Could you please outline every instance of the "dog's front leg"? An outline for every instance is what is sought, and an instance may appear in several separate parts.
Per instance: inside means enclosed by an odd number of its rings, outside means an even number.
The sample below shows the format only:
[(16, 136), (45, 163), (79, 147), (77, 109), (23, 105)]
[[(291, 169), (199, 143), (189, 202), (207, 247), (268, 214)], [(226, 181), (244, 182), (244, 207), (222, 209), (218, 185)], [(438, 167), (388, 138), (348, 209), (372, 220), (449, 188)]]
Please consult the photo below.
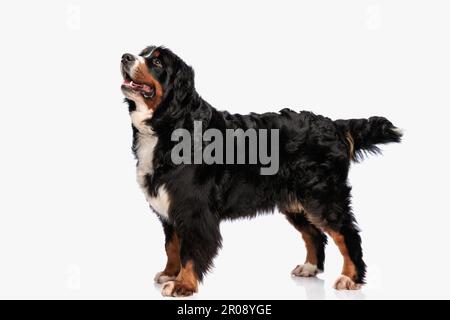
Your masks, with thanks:
[(154, 279), (156, 283), (162, 284), (172, 280), (175, 280), (179, 273), (181, 268), (180, 253), (180, 244), (178, 236), (173, 226), (162, 219), (162, 224), (164, 229), (165, 237), (165, 249), (167, 257), (167, 262), (164, 270), (156, 274)]
[(175, 219), (176, 232), (180, 241), (180, 251), (181, 269), (175, 280), (166, 282), (162, 289), (162, 295), (176, 297), (189, 296), (198, 291), (198, 284), (211, 266), (212, 261), (218, 250), (221, 244), (221, 237), (219, 227), (219, 221), (214, 215), (204, 208), (199, 208), (198, 202), (197, 205), (192, 205), (195, 209), (188, 212), (185, 211), (177, 217)]

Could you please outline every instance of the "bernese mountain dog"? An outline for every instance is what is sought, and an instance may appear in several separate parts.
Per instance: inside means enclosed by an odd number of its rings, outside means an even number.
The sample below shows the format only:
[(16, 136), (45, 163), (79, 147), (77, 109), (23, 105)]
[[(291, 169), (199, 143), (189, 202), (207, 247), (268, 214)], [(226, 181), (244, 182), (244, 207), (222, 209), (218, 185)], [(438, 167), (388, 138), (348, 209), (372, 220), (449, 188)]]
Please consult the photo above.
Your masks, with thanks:
[[(167, 48), (150, 45), (138, 55), (126, 53), (121, 57), (122, 89), (131, 117), (133, 136), (132, 150), (137, 160), (137, 180), (152, 210), (158, 215), (165, 233), (166, 267), (155, 276), (155, 282), (161, 284), (163, 296), (189, 296), (198, 291), (198, 284), (212, 265), (212, 261), (221, 246), (220, 221), (255, 216), (262, 213), (271, 213), (277, 208), (300, 233), (306, 245), (306, 261), (291, 272), (296, 277), (311, 277), (324, 270), (324, 250), (328, 235), (333, 239), (343, 257), (342, 273), (333, 286), (339, 290), (358, 290), (364, 282), (366, 270), (361, 245), (361, 239), (351, 207), (351, 188), (348, 182), (348, 173), (351, 162), (360, 160), (366, 153), (380, 153), (377, 144), (400, 142), (402, 134), (387, 118), (373, 117), (366, 119), (334, 120), (305, 111), (298, 112), (287, 109), (272, 113), (240, 115), (217, 110), (202, 98), (195, 89), (193, 69)], [(202, 131), (213, 129), (223, 133), (229, 129), (278, 130), (278, 169), (275, 174), (265, 175), (259, 170), (266, 164), (259, 160), (255, 163), (176, 163), (171, 159), (171, 152), (176, 144), (172, 134), (177, 128), (193, 133), (196, 120), (202, 123)], [(245, 151), (255, 146), (245, 143)], [(207, 141), (200, 142), (205, 146), (212, 142)], [(269, 142), (269, 150), (276, 150)]]

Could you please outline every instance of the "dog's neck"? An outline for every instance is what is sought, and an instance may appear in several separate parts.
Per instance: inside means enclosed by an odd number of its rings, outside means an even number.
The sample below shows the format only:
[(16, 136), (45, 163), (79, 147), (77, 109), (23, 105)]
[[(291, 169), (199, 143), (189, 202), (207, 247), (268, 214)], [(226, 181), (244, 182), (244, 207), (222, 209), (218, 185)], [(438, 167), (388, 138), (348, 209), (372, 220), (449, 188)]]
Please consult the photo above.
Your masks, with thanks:
[(191, 122), (195, 120), (210, 120), (208, 119), (198, 118), (203, 114), (202, 110), (205, 109), (205, 105), (210, 105), (200, 97), (200, 96), (194, 89), (192, 92), (184, 96), (182, 100), (178, 100), (172, 95), (166, 96), (154, 110), (149, 108), (144, 102), (125, 99), (128, 104), (130, 116), (134, 127), (141, 133), (145, 133), (149, 131), (149, 128), (152, 132), (161, 130), (168, 132), (180, 127), (189, 126), (186, 122)]
[(132, 123), (135, 128), (142, 134), (151, 134), (152, 132), (151, 127), (147, 123), (152, 119), (154, 111), (147, 106), (143, 101), (138, 101), (136, 102), (131, 100), (127, 100), (129, 106), (129, 110)]

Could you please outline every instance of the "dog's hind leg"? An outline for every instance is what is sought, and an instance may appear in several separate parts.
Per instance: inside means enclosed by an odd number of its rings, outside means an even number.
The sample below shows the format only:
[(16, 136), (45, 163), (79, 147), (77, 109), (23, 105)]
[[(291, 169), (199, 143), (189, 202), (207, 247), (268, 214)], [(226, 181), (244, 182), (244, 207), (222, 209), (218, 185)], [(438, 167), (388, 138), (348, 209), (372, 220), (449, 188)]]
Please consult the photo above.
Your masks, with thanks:
[(326, 229), (328, 234), (331, 236), (338, 247), (344, 259), (342, 274), (336, 281), (333, 287), (338, 290), (352, 290), (359, 289), (364, 282), (364, 279), (366, 266), (362, 258), (361, 239), (358, 233), (357, 227), (352, 224), (348, 225), (345, 225), (338, 229)]
[(327, 241), (327, 237), (323, 232), (308, 221), (303, 211), (294, 213), (283, 209), (283, 212), (286, 216), (287, 220), (300, 232), (305, 243), (306, 251), (307, 249), (305, 262), (303, 265), (299, 265), (292, 271), (292, 275), (300, 277), (306, 277), (315, 276), (318, 272), (322, 272), (324, 270), (325, 248)]
[(366, 266), (363, 260), (363, 255), (361, 245), (361, 239), (357, 225), (350, 206), (350, 187), (343, 185), (338, 188), (334, 188), (327, 196), (320, 198), (328, 200), (327, 203), (316, 201), (310, 201), (306, 205), (307, 210), (306, 213), (308, 220), (312, 221), (315, 225), (330, 235), (339, 249), (343, 257), (343, 265), (342, 274), (334, 284), (334, 288), (340, 290), (352, 290), (359, 289), (364, 282), (366, 270)]

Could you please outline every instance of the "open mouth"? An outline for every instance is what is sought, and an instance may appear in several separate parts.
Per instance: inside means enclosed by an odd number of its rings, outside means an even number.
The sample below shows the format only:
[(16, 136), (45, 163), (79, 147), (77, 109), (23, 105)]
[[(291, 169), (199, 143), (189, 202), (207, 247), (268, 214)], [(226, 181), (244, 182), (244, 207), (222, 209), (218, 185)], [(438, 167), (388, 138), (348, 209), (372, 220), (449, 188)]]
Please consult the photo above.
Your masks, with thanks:
[(145, 99), (150, 99), (154, 98), (155, 94), (155, 90), (153, 86), (149, 84), (140, 83), (134, 82), (128, 74), (124, 72), (124, 80), (122, 84), (122, 89), (133, 91), (133, 92), (141, 94)]

